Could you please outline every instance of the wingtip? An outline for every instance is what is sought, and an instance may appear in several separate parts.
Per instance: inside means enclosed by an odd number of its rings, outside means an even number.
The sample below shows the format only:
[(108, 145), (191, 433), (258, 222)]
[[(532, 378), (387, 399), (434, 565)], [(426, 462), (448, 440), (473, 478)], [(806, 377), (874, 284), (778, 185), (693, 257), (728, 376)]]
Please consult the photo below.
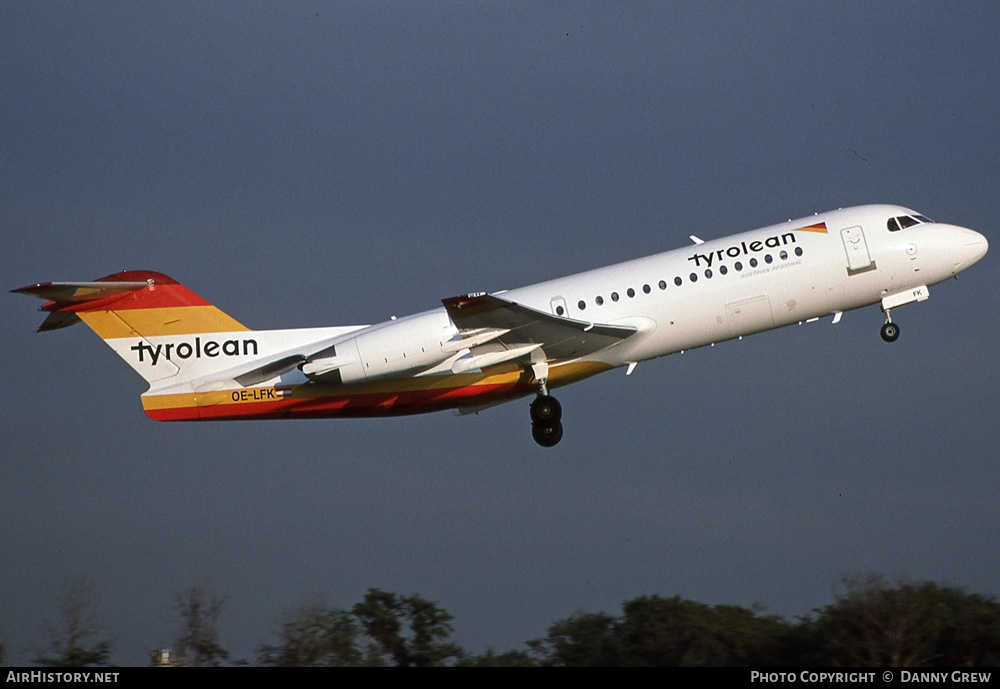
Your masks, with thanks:
[(43, 282), (41, 283), (37, 283), (14, 289), (10, 290), (10, 293), (19, 294), (27, 294), (32, 291), (47, 287), (51, 285), (51, 282)]

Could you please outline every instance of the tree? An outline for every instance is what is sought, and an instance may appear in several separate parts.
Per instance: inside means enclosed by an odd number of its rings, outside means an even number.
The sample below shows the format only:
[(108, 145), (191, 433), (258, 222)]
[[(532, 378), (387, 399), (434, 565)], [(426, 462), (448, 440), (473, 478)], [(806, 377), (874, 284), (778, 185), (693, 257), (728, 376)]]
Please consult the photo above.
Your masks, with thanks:
[(498, 654), (491, 648), (481, 655), (465, 655), (457, 662), (457, 666), (464, 667), (539, 667), (539, 661), (531, 653), (523, 651), (509, 651)]
[(818, 611), (818, 616), (813, 622), (819, 663), (846, 666), (934, 666), (995, 665), (1000, 659), (1000, 606), (995, 600), (927, 582), (917, 584), (905, 581), (890, 585), (880, 576), (868, 575), (843, 580), (844, 590), (833, 603)]
[(643, 596), (623, 603), (623, 616), (615, 617), (602, 613), (581, 613), (552, 624), (545, 639), (528, 643), (545, 665), (568, 666), (715, 666), (770, 665), (779, 661), (789, 625), (779, 618), (759, 615), (751, 610), (735, 606), (710, 606), (678, 597)]
[(528, 645), (539, 657), (542, 665), (573, 667), (603, 667), (621, 665), (621, 642), (618, 619), (604, 613), (578, 613), (550, 625), (546, 639), (528, 641)]
[(966, 593), (962, 589), (943, 587), (926, 582), (919, 589), (920, 593), (936, 613), (940, 621), (938, 626), (935, 653), (938, 665), (944, 667), (972, 666), (983, 667), (1000, 665), (1000, 603), (996, 599), (977, 594)]
[(621, 630), (624, 664), (644, 666), (706, 666), (721, 667), (753, 665), (770, 665), (778, 662), (783, 644), (782, 638), (788, 629), (787, 623), (777, 617), (760, 615), (750, 609), (731, 605), (710, 606), (678, 597), (644, 596), (625, 602)]
[(49, 634), (50, 638), (49, 653), (36, 658), (36, 662), (46, 666), (67, 667), (101, 666), (109, 664), (112, 643), (110, 639), (97, 639), (101, 634), (101, 628), (94, 620), (94, 583), (85, 576), (63, 591), (59, 607), (62, 627), (50, 627)]
[(258, 652), (259, 661), (264, 665), (281, 666), (356, 666), (361, 664), (362, 655), (357, 645), (358, 627), (350, 613), (318, 603), (302, 605), (294, 614), (287, 615), (279, 634), (281, 644), (261, 647)]
[(391, 665), (409, 667), (444, 666), (450, 660), (458, 660), (462, 655), (461, 649), (449, 640), (453, 630), (450, 622), (452, 616), (436, 604), (416, 595), (402, 596), (371, 587), (362, 601), (353, 607), (352, 612), (360, 624), (368, 640), (365, 650), (365, 663), (372, 665)]
[(182, 619), (182, 627), (176, 643), (176, 653), (181, 657), (184, 664), (191, 666), (217, 666), (229, 658), (229, 653), (219, 642), (217, 623), (224, 607), (224, 600), (214, 595), (209, 596), (202, 586), (194, 586), (176, 597), (176, 605)]

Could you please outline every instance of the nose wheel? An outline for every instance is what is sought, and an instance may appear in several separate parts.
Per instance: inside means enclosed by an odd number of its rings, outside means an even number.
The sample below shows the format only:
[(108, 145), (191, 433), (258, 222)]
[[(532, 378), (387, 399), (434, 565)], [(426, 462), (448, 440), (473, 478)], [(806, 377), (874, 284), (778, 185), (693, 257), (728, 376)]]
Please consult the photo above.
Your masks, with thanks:
[(881, 339), (888, 343), (894, 342), (898, 339), (900, 332), (899, 326), (891, 321), (888, 311), (886, 311), (887, 317), (887, 321), (882, 326), (880, 330)]
[(543, 447), (551, 447), (555, 445), (563, 438), (563, 428), (561, 422), (561, 406), (555, 398), (547, 394), (542, 393), (537, 396), (530, 406), (530, 415), (532, 423), (532, 436), (535, 442)]

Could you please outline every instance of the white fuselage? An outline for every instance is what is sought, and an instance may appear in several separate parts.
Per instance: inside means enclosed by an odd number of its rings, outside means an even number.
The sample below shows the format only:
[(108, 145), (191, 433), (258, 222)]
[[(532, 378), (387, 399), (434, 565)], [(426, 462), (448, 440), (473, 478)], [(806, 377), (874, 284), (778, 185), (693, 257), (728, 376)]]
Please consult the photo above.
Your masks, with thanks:
[(504, 292), (468, 294), (442, 300), (444, 307), (372, 325), (283, 330), (250, 330), (169, 277), (149, 271), (130, 271), (82, 283), (39, 283), (15, 291), (49, 300), (43, 330), (58, 329), (81, 319), (151, 384), (142, 401), (148, 416), (160, 420), (303, 418), (413, 414), (452, 408), (473, 411), (531, 394), (532, 435), (540, 445), (553, 446), (562, 437), (561, 409), (548, 390), (618, 367), (787, 325), (874, 304), (887, 313), (880, 335), (889, 343), (900, 335), (890, 310), (928, 298), (928, 287), (954, 276), (982, 258), (989, 248), (985, 238), (973, 230), (936, 222), (901, 206), (871, 205), (833, 211), (725, 237), (650, 256)]
[[(506, 303), (527, 307), (549, 325), (572, 322), (577, 330), (552, 343), (533, 337), (521, 342), (490, 343), (499, 328), (462, 328), (444, 307), (368, 326), (212, 334), (215, 350), (228, 356), (205, 357), (205, 344), (192, 335), (149, 337), (143, 343), (129, 337), (108, 342), (152, 384), (144, 398), (160, 397), (181, 406), (173, 418), (249, 417), (260, 413), (273, 416), (419, 413), (447, 408), (476, 409), (573, 382), (602, 371), (783, 326), (878, 303), (886, 310), (927, 298), (927, 287), (954, 276), (980, 259), (988, 249), (986, 238), (972, 230), (935, 222), (899, 206), (871, 205), (828, 212), (597, 269), (495, 294)], [(552, 355), (565, 341), (585, 343), (590, 328), (627, 334), (607, 345), (570, 357)]]
[[(884, 298), (951, 278), (983, 257), (988, 245), (983, 236), (971, 230), (941, 223), (923, 223), (892, 232), (887, 227), (888, 218), (916, 215), (903, 207), (878, 205), (843, 209), (783, 223), (505, 292), (503, 298), (570, 318), (600, 323), (637, 325), (639, 335), (614, 348), (595, 354), (597, 360), (616, 366), (670, 354), (880, 302)], [(799, 230), (824, 222), (826, 233)], [(849, 255), (866, 245), (869, 260)], [(846, 237), (841, 233), (850, 228), (861, 229)], [(852, 259), (859, 268), (850, 269)]]

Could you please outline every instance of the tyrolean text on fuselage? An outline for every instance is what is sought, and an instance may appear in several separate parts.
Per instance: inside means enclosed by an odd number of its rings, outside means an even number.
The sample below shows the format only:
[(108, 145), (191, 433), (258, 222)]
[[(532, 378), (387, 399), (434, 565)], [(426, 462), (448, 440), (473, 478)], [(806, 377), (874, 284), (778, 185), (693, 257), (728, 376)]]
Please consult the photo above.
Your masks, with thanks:
[(742, 242), (738, 245), (734, 245), (725, 249), (721, 249), (705, 254), (696, 253), (687, 258), (697, 266), (711, 267), (716, 259), (721, 261), (724, 257), (729, 258), (735, 258), (745, 255), (762, 251), (768, 248), (775, 248), (792, 243), (796, 243), (795, 235), (791, 232), (776, 236), (772, 236), (765, 239), (748, 242)]
[(193, 342), (178, 342), (152, 345), (141, 340), (129, 349), (137, 353), (138, 362), (143, 363), (147, 354), (151, 365), (156, 366), (162, 357), (166, 360), (212, 358), (221, 356), (230, 357), (258, 355), (258, 345), (256, 339), (231, 339), (221, 342), (214, 340), (208, 340), (202, 341), (201, 337), (195, 337)]

